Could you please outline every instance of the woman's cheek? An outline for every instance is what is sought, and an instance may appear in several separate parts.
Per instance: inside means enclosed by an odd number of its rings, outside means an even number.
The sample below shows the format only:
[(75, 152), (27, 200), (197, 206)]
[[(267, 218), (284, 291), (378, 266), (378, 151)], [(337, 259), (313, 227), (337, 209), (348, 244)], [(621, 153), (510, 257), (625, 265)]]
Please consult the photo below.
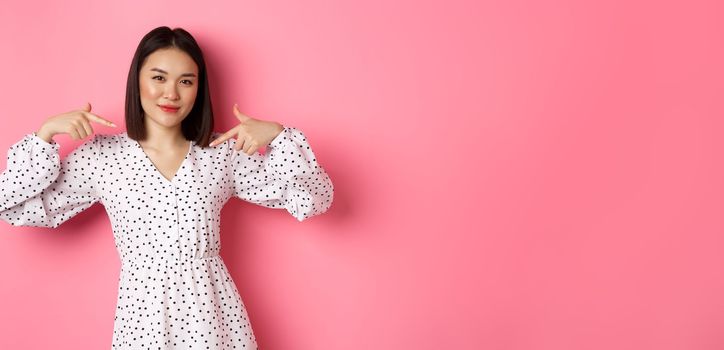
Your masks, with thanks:
[(145, 98), (153, 98), (157, 93), (156, 89), (152, 86), (150, 86), (146, 85), (143, 92)]

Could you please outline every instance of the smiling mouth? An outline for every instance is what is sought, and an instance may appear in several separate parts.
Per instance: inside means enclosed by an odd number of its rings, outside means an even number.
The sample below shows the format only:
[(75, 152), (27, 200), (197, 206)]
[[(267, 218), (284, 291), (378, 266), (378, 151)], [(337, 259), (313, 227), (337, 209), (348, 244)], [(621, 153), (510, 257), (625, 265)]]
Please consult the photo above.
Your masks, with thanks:
[(172, 108), (171, 107), (159, 106), (162, 110), (166, 112), (170, 112), (172, 113), (178, 111), (180, 107)]

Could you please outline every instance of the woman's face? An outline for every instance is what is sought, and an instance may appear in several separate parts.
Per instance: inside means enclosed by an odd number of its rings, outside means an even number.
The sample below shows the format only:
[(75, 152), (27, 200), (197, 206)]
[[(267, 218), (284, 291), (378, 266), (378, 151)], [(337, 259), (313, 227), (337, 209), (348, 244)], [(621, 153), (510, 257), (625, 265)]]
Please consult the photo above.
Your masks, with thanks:
[[(192, 110), (196, 98), (198, 87), (198, 67), (192, 58), (185, 52), (175, 48), (158, 49), (147, 57), (139, 72), (139, 84), (141, 104), (144, 111), (145, 124), (154, 123), (162, 127), (170, 128), (177, 127)], [(161, 106), (175, 107), (175, 109), (165, 109)]]

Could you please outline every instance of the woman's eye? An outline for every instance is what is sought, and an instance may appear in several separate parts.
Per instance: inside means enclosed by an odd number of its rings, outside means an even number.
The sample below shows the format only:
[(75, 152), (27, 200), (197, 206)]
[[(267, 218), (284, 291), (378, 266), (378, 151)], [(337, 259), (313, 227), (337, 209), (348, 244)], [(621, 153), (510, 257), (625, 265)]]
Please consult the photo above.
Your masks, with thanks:
[[(186, 79), (184, 80), (181, 81), (183, 82), (187, 82), (183, 84), (189, 85), (192, 85), (193, 83), (193, 81)], [(160, 80), (155, 78), (165, 79), (164, 78), (163, 76), (153, 76), (152, 79), (153, 79)]]

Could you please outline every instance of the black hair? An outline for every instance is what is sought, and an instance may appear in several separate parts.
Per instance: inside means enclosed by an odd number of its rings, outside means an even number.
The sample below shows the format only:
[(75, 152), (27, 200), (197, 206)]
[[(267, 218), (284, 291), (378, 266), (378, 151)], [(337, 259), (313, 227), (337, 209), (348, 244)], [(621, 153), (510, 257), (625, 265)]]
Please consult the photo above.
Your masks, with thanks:
[(146, 136), (146, 130), (144, 120), (144, 113), (140, 98), (139, 75), (141, 67), (147, 56), (160, 49), (177, 48), (188, 54), (195, 62), (198, 68), (198, 85), (197, 95), (193, 106), (187, 117), (182, 122), (181, 128), (184, 136), (187, 140), (193, 140), (198, 146), (208, 147), (213, 129), (213, 114), (207, 77), (207, 71), (202, 51), (196, 41), (190, 33), (179, 27), (172, 29), (167, 26), (161, 26), (152, 30), (142, 38), (133, 57), (128, 75), (126, 91), (125, 118), (128, 136), (135, 140), (144, 140)]

